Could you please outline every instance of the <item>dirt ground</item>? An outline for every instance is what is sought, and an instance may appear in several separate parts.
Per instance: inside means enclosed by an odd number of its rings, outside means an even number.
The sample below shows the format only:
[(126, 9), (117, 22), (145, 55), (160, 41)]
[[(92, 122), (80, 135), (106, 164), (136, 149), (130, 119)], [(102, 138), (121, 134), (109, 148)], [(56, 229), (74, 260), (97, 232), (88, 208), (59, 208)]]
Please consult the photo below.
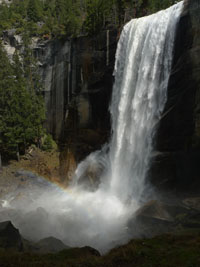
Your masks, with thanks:
[(17, 172), (22, 170), (25, 171), (29, 171), (39, 176), (41, 176), (52, 182), (60, 184), (59, 163), (59, 152), (54, 150), (50, 152), (42, 151), (37, 148), (30, 148), (25, 156), (21, 157), (20, 161), (11, 161), (0, 169), (0, 197), (5, 194), (9, 191), (13, 191), (19, 184), (25, 182), (17, 178), (16, 180)]

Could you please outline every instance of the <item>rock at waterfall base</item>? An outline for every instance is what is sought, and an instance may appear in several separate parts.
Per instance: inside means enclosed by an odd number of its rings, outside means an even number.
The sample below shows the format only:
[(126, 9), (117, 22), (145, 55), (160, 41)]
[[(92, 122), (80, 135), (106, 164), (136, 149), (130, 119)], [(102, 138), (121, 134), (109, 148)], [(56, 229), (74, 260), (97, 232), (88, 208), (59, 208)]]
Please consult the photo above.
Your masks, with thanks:
[[(129, 221), (128, 226), (129, 232), (133, 238), (149, 237), (148, 238), (168, 232), (175, 233), (181, 230), (190, 230), (191, 228), (200, 229), (200, 214), (199, 210), (196, 210), (188, 206), (188, 200), (184, 200), (182, 204), (168, 204), (161, 202), (157, 200), (153, 200), (148, 202), (136, 211), (132, 219)], [(187, 202), (187, 205), (184, 204), (185, 201)]]
[(14, 250), (21, 251), (23, 250), (23, 246), (21, 237), (18, 229), (16, 229), (10, 221), (5, 221), (0, 223), (0, 247), (6, 249), (10, 249)]

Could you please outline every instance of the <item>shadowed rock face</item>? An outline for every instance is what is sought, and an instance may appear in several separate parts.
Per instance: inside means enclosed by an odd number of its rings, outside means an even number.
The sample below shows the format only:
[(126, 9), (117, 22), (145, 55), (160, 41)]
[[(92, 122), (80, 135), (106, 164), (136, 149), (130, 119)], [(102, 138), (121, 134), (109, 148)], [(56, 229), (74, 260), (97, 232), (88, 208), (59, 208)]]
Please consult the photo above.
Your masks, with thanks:
[[(73, 132), (75, 128), (98, 128), (109, 129), (109, 123), (108, 107), (112, 86), (112, 73), (114, 64), (117, 39), (117, 30), (107, 30), (94, 37), (80, 37), (63, 41), (56, 40), (52, 41), (44, 41), (38, 40), (34, 47), (35, 54), (39, 61), (40, 65), (40, 71), (44, 84), (44, 92), (47, 111), (47, 119), (46, 126), (49, 132), (57, 139), (63, 140), (63, 134), (68, 128)], [(73, 118), (73, 125), (66, 125), (67, 120), (73, 108), (76, 112), (76, 118)]]
[[(109, 105), (113, 81), (113, 72), (118, 34), (118, 30), (112, 29), (100, 32), (97, 36), (91, 37), (84, 36), (65, 40), (43, 40), (36, 38), (32, 40), (32, 47), (35, 57), (37, 58), (40, 72), (44, 86), (44, 94), (47, 118), (45, 124), (47, 130), (60, 144), (61, 155), (60, 158), (60, 175), (63, 181), (67, 178), (70, 179), (73, 172), (76, 167), (76, 163), (84, 158), (91, 152), (100, 148), (102, 144), (106, 142), (108, 138), (110, 127)], [(11, 48), (16, 47), (17, 42), (10, 42), (17, 37), (13, 34), (9, 37), (5, 36), (10, 44)]]
[(168, 89), (168, 98), (166, 106), (157, 136), (157, 151), (163, 152), (153, 158), (153, 165), (151, 171), (152, 182), (160, 185), (160, 186), (173, 188), (184, 190), (195, 190), (199, 188), (200, 182), (199, 176), (200, 172), (200, 167), (199, 163), (200, 157), (200, 106), (200, 2), (196, 0), (185, 1), (185, 6), (178, 26), (175, 43), (174, 57), (173, 66), (170, 77)]
[(200, 215), (199, 211), (200, 211), (200, 198), (188, 198), (174, 204), (170, 204), (165, 202), (161, 202), (157, 200), (153, 200), (148, 202), (139, 208), (135, 213), (133, 217), (129, 220), (128, 225), (128, 230), (133, 237), (140, 237), (142, 236), (147, 237), (151, 237), (163, 233), (169, 232), (173, 233), (174, 232), (177, 234), (179, 231), (195, 229), (199, 229), (200, 225), (199, 221)]
[(23, 248), (23, 246), (20, 234), (19, 233), (18, 229), (15, 228), (10, 221), (5, 221), (0, 223), (0, 247), (2, 248), (9, 249), (13, 249), (19, 251), (21, 251)]

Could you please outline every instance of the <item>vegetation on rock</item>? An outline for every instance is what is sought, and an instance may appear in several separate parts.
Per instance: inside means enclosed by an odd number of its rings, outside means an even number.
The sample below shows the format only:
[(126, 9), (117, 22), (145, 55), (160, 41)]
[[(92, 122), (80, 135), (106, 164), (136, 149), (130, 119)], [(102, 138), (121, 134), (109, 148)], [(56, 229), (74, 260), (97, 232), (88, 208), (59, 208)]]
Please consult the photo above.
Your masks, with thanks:
[[(2, 46), (0, 46), (0, 150), (3, 158), (18, 157), (20, 153), (24, 153), (26, 151), (27, 147), (34, 143), (38, 145), (40, 144), (40, 140), (44, 132), (43, 126), (42, 126), (45, 116), (44, 102), (41, 93), (41, 87), (38, 80), (36, 68), (33, 63), (33, 59), (27, 51), (25, 46), (25, 52), (22, 56), (21, 61), (17, 51), (14, 55), (12, 64), (9, 60), (7, 55)], [(22, 68), (22, 63), (26, 62), (30, 62), (26, 64)]]
[(75, 36), (82, 33), (89, 34), (94, 34), (103, 28), (107, 27), (110, 24), (117, 26), (124, 24), (126, 19), (125, 16), (126, 10), (130, 10), (131, 17), (134, 18), (142, 15), (146, 15), (167, 7), (179, 1), (171, 0), (78, 0), (74, 1), (70, 0), (67, 1), (63, 0), (13, 0), (11, 5), (1, 4), (0, 17), (0, 30), (1, 34), (5, 30), (12, 28), (17, 29), (17, 33), (22, 33), (27, 28), (31, 35), (37, 35), (44, 36), (49, 38), (54, 37), (59, 37), (67, 35), (70, 36)]

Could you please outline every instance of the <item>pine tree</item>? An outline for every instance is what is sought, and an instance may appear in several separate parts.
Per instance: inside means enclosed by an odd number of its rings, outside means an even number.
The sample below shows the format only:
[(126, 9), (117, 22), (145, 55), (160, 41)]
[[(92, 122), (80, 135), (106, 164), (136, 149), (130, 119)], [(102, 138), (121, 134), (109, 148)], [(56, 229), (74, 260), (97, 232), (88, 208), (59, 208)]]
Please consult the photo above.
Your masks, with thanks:
[(27, 8), (27, 16), (29, 21), (31, 21), (36, 22), (40, 20), (41, 16), (41, 9), (39, 4), (37, 0), (29, 0)]
[(24, 40), (25, 48), (23, 56), (24, 68), (24, 76), (26, 80), (26, 86), (31, 98), (31, 107), (29, 113), (30, 111), (30, 119), (32, 123), (32, 127), (30, 128), (28, 132), (29, 138), (34, 139), (38, 146), (39, 146), (40, 140), (41, 137), (44, 132), (43, 126), (42, 124), (45, 119), (45, 112), (44, 99), (42, 95), (42, 85), (40, 80), (41, 78), (38, 73), (38, 70), (37, 61), (34, 56), (33, 57), (32, 51), (29, 46), (30, 40), (28, 36), (24, 36)]
[[(25, 152), (28, 146), (33, 143), (38, 144), (44, 132), (43, 125), (42, 125), (45, 118), (44, 101), (41, 94), (41, 88), (36, 80), (36, 73), (33, 74), (34, 79), (30, 82), (24, 75), (24, 71), (22, 68), (21, 60), (18, 54), (16, 52), (13, 58), (14, 63), (11, 65), (5, 52), (1, 46), (0, 48), (0, 150), (3, 157), (9, 158)], [(31, 71), (33, 71), (33, 67), (31, 67)]]
[(7, 112), (9, 112), (9, 103), (10, 99), (12, 96), (12, 92), (14, 85), (14, 81), (13, 76), (12, 69), (7, 56), (1, 45), (0, 46), (0, 152), (4, 151), (5, 147), (5, 142), (4, 142), (7, 116)]
[(104, 27), (105, 19), (105, 18), (110, 12), (112, 8), (113, 2), (112, 0), (86, 0), (86, 7), (87, 15), (84, 23), (84, 27), (89, 34), (94, 34), (96, 33)]

